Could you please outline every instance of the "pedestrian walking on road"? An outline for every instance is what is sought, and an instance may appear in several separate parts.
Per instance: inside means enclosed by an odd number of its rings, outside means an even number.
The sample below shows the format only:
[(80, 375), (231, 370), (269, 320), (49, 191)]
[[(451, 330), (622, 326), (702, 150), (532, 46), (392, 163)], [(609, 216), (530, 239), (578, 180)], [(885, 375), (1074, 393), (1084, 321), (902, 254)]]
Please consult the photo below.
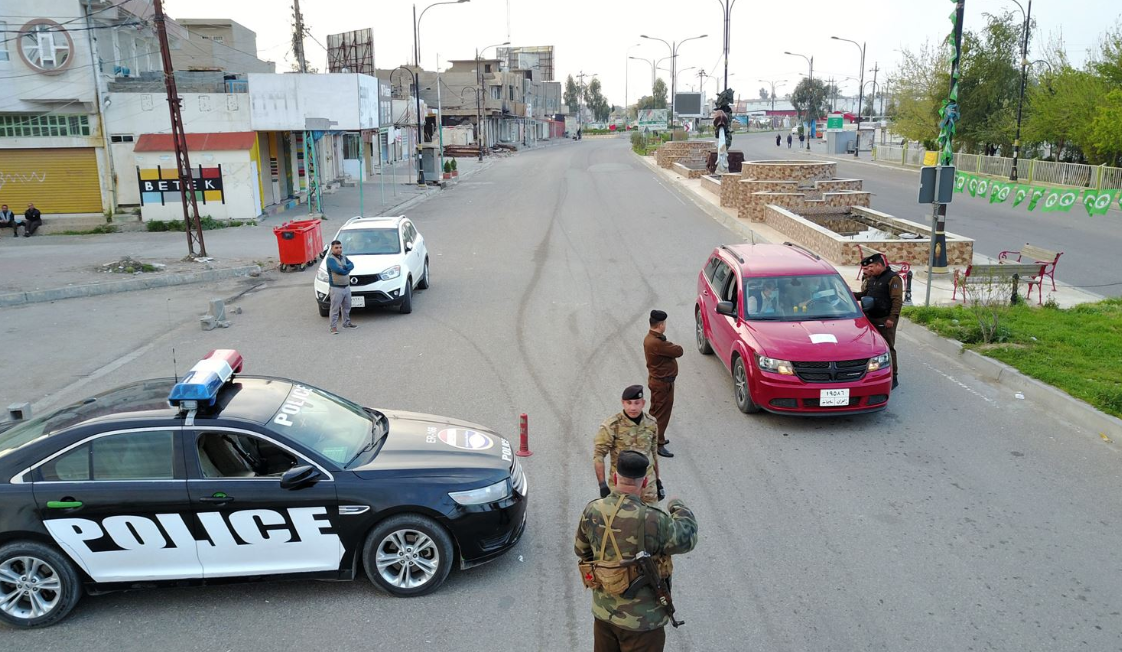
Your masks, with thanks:
[(325, 262), (329, 273), (330, 313), (330, 331), (333, 335), (338, 333), (338, 324), (341, 316), (343, 328), (358, 328), (351, 321), (350, 317), (351, 305), (351, 284), (350, 273), (354, 267), (354, 263), (345, 257), (340, 240), (333, 240), (331, 244), (330, 254)]
[(644, 339), (644, 350), (648, 372), (648, 386), (650, 390), (651, 404), (650, 414), (656, 419), (658, 426), (658, 443), (657, 454), (663, 457), (674, 457), (665, 447), (669, 442), (666, 437), (666, 430), (673, 410), (675, 381), (678, 374), (677, 359), (685, 353), (683, 347), (669, 342), (665, 335), (667, 314), (660, 310), (652, 310), (649, 317), (650, 330)]
[(800, 147), (805, 141), (806, 137), (804, 133), (799, 133), (799, 137)]
[(874, 305), (866, 314), (870, 321), (888, 344), (891, 356), (893, 376), (892, 389), (898, 387), (898, 366), (895, 346), (896, 332), (903, 303), (903, 282), (900, 276), (888, 266), (883, 254), (877, 253), (866, 257), (860, 261), (863, 274), (862, 289), (854, 295), (859, 300), (867, 296), (874, 299)]
[(776, 136), (776, 143), (777, 147), (781, 147), (781, 135), (777, 133)]
[(0, 228), (12, 228), (14, 237), (18, 237), (17, 226), (17, 219), (14, 213), (9, 209), (7, 204), (0, 205)]
[[(654, 419), (644, 412), (645, 403), (642, 385), (633, 385), (624, 389), (622, 396), (622, 411), (604, 421), (595, 436), (593, 461), (595, 474), (599, 485), (601, 498), (607, 497), (613, 485), (619, 455), (625, 451), (637, 451), (647, 457), (650, 463), (646, 476), (647, 482), (642, 494), (642, 501), (653, 505), (666, 497), (660, 478), (656, 453), (658, 424)], [(610, 467), (606, 474), (604, 462), (604, 456), (610, 456)]]
[[(22, 223), (24, 228), (24, 237), (29, 237), (35, 233), (42, 223), (41, 212), (35, 207), (33, 203), (29, 203), (27, 211), (25, 211)], [(18, 229), (16, 233), (18, 236)]]
[(787, 144), (789, 149), (791, 149), (792, 145), (793, 139), (791, 134), (787, 134)]
[[(615, 476), (615, 490), (606, 497), (591, 501), (584, 509), (575, 538), (574, 548), (584, 586), (593, 590), (594, 652), (661, 652), (665, 647), (665, 627), (673, 614), (671, 595), (672, 555), (689, 553), (697, 544), (698, 524), (692, 511), (679, 499), (671, 499), (665, 512), (656, 506), (644, 504), (640, 497), (647, 480), (648, 458), (635, 451), (623, 451), (619, 456)], [(654, 571), (659, 578), (650, 576), (645, 568)]]

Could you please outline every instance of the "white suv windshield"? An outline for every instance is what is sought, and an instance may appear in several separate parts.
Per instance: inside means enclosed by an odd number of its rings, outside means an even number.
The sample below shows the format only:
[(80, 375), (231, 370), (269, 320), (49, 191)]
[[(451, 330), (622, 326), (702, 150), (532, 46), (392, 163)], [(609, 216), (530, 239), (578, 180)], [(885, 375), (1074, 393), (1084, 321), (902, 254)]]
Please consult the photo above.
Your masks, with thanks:
[(342, 244), (343, 253), (348, 256), (397, 254), (401, 252), (399, 233), (396, 228), (379, 228), (375, 229), (353, 229), (343, 230), (338, 234), (338, 238)]
[(819, 275), (745, 278), (744, 283), (747, 299), (744, 303), (745, 318), (749, 320), (802, 321), (821, 319), (835, 319), (856, 318), (861, 314), (851, 291), (838, 274)]

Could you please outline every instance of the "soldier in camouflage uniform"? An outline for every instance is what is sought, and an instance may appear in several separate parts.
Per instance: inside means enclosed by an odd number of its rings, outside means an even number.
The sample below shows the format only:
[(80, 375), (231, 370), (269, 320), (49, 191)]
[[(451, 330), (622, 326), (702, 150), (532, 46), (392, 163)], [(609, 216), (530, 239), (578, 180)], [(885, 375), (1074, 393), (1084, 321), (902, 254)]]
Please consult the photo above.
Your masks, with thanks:
[[(611, 489), (608, 481), (615, 472), (619, 453), (625, 450), (633, 450), (644, 454), (651, 461), (647, 473), (648, 482), (641, 496), (645, 502), (653, 504), (663, 499), (665, 495), (660, 478), (656, 452), (657, 444), (657, 422), (643, 411), (645, 404), (642, 385), (631, 385), (624, 390), (622, 396), (622, 411), (602, 423), (595, 437), (594, 448), (594, 470), (599, 484), (601, 498), (606, 497)], [(606, 475), (604, 461), (605, 455), (610, 455), (610, 469)]]
[[(695, 517), (682, 501), (672, 498), (664, 512), (660, 507), (645, 504), (639, 497), (646, 482), (648, 457), (635, 451), (624, 451), (619, 454), (616, 467), (615, 488), (608, 497), (592, 501), (584, 509), (575, 539), (575, 553), (582, 562), (609, 562), (634, 559), (637, 554), (645, 551), (653, 557), (668, 585), (671, 569), (670, 556), (691, 551), (696, 546), (698, 527)], [(651, 587), (632, 575), (623, 579), (633, 585), (642, 585), (630, 598), (610, 591), (606, 585), (593, 589), (594, 652), (661, 652), (665, 644), (665, 626), (669, 619)]]

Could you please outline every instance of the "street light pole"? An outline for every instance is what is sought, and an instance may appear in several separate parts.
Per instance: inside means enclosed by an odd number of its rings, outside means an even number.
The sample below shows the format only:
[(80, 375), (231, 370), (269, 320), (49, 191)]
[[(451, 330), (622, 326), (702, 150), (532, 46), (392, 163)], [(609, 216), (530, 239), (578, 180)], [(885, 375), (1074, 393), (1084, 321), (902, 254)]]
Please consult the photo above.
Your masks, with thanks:
[(1026, 85), (1028, 64), (1027, 57), (1027, 52), (1031, 23), (1031, 15), (1032, 1), (1028, 0), (1026, 11), (1017, 0), (1013, 0), (1021, 10), (1024, 16), (1021, 68), (1021, 77), (1017, 115), (1016, 133), (1013, 148), (1013, 157), (1010, 177), (1010, 181), (1018, 181), (1018, 165), (1020, 150), (1020, 138), (1024, 97)]
[(832, 35), (830, 39), (849, 42), (855, 45), (859, 49), (860, 57), (859, 92), (857, 111), (857, 138), (854, 150), (854, 157), (859, 159), (860, 135), (860, 127), (862, 120), (862, 111), (864, 80), (864, 71), (866, 48), (866, 44), (857, 42), (853, 40), (840, 38)]
[(723, 48), (724, 70), (724, 88), (728, 89), (728, 58), (730, 46), (730, 24), (731, 12), (736, 0), (718, 0), (722, 7), (724, 23), (724, 43)]
[(775, 108), (776, 84), (783, 84), (787, 82), (787, 80), (769, 80), (759, 79), (760, 82), (770, 84), (771, 90), (771, 109), (774, 113)]
[(625, 117), (625, 124), (629, 123), (628, 95), (629, 67), (627, 61), (631, 59), (630, 54), (631, 49), (640, 45), (638, 42), (627, 48), (625, 55), (627, 57), (625, 60), (625, 101), (624, 105)]
[(413, 5), (414, 22), (413, 26), (414, 46), (414, 64), (417, 70), (414, 76), (414, 86), (416, 93), (416, 104), (418, 131), (417, 135), (416, 152), (418, 168), (417, 184), (421, 187), (425, 185), (422, 154), (423, 128), (423, 122), (420, 109), (420, 97), (419, 74), (421, 68), (420, 63), (419, 28), (421, 19), (428, 10), (439, 5), (465, 3), (471, 0), (449, 0), (444, 2), (436, 2), (424, 8), (418, 17), (416, 10), (416, 4)]
[[(814, 57), (802, 54), (785, 51), (784, 54), (786, 55), (802, 57), (807, 61), (809, 66), (808, 79), (813, 80), (813, 75)], [(810, 134), (806, 133), (806, 148), (808, 151), (811, 149)]]
[(481, 69), (481, 55), (489, 48), (494, 47), (510, 45), (510, 40), (499, 44), (488, 45), (481, 50), (476, 49), (476, 65), (477, 81), (479, 88), (477, 92), (477, 109), (478, 113), (477, 120), (477, 141), (479, 145), (479, 162), (483, 162), (485, 133), (483, 118), (482, 98), (484, 90), (483, 85), (483, 79)]
[(678, 49), (688, 41), (697, 39), (706, 38), (708, 34), (704, 34), (694, 37), (690, 37), (678, 42), (671, 43), (659, 38), (645, 35), (640, 35), (641, 38), (660, 41), (666, 45), (670, 49), (672, 86), (671, 91), (671, 112), (670, 117), (671, 129), (673, 129), (676, 109), (676, 61), (678, 54)]

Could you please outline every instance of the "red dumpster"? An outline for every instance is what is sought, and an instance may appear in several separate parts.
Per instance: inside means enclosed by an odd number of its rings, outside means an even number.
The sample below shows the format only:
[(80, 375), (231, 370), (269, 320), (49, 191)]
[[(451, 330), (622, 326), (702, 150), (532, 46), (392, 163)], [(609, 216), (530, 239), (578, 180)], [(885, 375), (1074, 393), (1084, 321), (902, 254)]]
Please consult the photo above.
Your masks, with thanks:
[(301, 271), (314, 264), (319, 260), (323, 252), (323, 244), (321, 226), (321, 220), (317, 219), (292, 221), (273, 228), (277, 238), (280, 266), (282, 272), (295, 268)]

